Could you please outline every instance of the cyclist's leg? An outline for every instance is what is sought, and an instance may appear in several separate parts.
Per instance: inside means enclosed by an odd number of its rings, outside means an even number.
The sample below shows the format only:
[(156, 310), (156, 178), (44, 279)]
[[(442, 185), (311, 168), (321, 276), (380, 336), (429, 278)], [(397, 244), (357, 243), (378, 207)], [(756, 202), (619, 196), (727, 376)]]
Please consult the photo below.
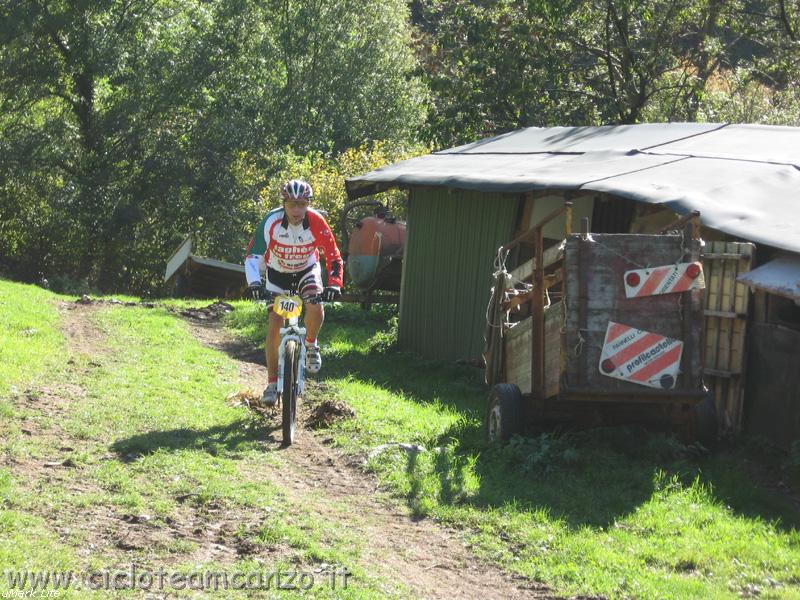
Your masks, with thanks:
[(306, 302), (305, 307), (306, 313), (305, 317), (306, 337), (305, 343), (306, 347), (306, 362), (305, 366), (309, 373), (318, 373), (322, 364), (317, 338), (324, 319), (324, 311), (322, 303), (313, 301), (323, 291), (320, 265), (317, 263), (302, 277), (298, 286), (301, 296)]
[(308, 301), (321, 294), (323, 289), (322, 284), (321, 268), (319, 263), (315, 263), (301, 278), (298, 287), (300, 295), (306, 303), (305, 307), (306, 315), (304, 320), (307, 333), (307, 340), (316, 343), (317, 338), (324, 319), (324, 312), (322, 303), (313, 303)]
[(278, 353), (280, 341), (280, 329), (283, 325), (283, 319), (270, 309), (269, 314), (269, 321), (265, 347), (268, 372), (268, 382), (276, 382), (278, 378)]

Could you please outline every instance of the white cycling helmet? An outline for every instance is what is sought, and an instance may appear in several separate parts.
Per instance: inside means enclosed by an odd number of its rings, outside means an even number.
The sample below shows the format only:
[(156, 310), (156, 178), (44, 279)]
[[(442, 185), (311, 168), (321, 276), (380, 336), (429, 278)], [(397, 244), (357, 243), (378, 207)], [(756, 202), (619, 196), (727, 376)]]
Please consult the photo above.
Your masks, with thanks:
[(281, 194), (284, 201), (293, 200), (307, 200), (310, 202), (313, 197), (313, 191), (311, 186), (306, 181), (294, 179), (289, 181), (282, 187)]

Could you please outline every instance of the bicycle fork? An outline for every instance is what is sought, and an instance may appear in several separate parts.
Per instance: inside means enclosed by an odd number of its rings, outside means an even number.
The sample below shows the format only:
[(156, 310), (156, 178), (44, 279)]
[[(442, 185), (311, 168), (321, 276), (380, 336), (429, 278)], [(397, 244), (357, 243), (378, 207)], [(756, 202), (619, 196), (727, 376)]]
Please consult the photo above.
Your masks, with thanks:
[(305, 361), (306, 349), (305, 345), (306, 329), (293, 324), (291, 324), (287, 327), (280, 328), (280, 342), (278, 352), (278, 375), (277, 388), (280, 394), (283, 390), (283, 384), (285, 360), (285, 348), (288, 341), (295, 341), (299, 348), (300, 352), (297, 377), (297, 386), (298, 394), (302, 393), (304, 389), (305, 376), (304, 372), (305, 368)]

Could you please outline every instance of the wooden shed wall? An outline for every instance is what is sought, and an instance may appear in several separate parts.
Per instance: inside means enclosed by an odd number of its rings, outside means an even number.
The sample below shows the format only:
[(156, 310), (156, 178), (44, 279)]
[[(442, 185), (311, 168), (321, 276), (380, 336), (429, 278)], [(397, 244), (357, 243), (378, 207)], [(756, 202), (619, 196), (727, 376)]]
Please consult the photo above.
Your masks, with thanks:
[(408, 235), (404, 259), (400, 306), (399, 339), (401, 347), (432, 359), (453, 360), (474, 358), (482, 355), (485, 315), (496, 249), (511, 238), (520, 206), (520, 196), (438, 188), (411, 188), (407, 213)]
[(788, 450), (800, 434), (800, 370), (798, 364), (800, 341), (800, 332), (776, 324), (755, 322), (750, 324), (748, 339), (748, 373), (745, 409), (746, 422), (745, 429), (748, 433), (761, 436), (778, 446)]

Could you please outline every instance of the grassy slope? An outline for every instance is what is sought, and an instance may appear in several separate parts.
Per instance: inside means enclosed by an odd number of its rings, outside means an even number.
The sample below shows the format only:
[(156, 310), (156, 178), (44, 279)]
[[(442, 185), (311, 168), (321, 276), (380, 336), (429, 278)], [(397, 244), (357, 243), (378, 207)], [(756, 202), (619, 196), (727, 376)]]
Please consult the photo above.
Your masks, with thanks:
[[(92, 541), (79, 514), (112, 514), (118, 519), (146, 517), (153, 528), (165, 528), (186, 510), (185, 502), (200, 515), (222, 511), (245, 518), (251, 513), (270, 516), (250, 526), (245, 522), (237, 535), (252, 544), (285, 549), (283, 562), (266, 565), (243, 559), (227, 569), (249, 572), (323, 563), (346, 565), (353, 573), (347, 592), (337, 591), (335, 597), (368, 598), (391, 589), (356, 565), (363, 541), (337, 529), (301, 507), (288, 508), (281, 488), (259, 474), (259, 465), (281, 459), (266, 453), (264, 425), (251, 420), (249, 411), (225, 404), (226, 395), (235, 388), (235, 366), (228, 358), (197, 343), (179, 320), (163, 309), (103, 307), (93, 314), (97, 326), (108, 335), (102, 353), (63, 352), (66, 344), (58, 332), (58, 316), (52, 305), (56, 297), (36, 289), (0, 281), (0, 291), (6, 310), (15, 314), (14, 327), (21, 332), (34, 327), (42, 333), (0, 338), (0, 353), (16, 352), (19, 359), (2, 363), (1, 377), (14, 397), (18, 387), (36, 388), (47, 367), (49, 384), (57, 386), (76, 381), (84, 390), (71, 395), (63, 413), (57, 417), (31, 410), (4, 394), (0, 423), (3, 433), (0, 449), (13, 463), (53, 460), (52, 437), (22, 434), (19, 419), (32, 418), (43, 431), (69, 439), (70, 453), (55, 458), (71, 460), (75, 468), (58, 470), (63, 480), (40, 479), (36, 489), (24, 489), (12, 469), (0, 469), (0, 564), (4, 568), (33, 570), (126, 568), (130, 562), (188, 572), (199, 567), (181, 558), (195, 550), (191, 542), (179, 539), (116, 555), (90, 554), (87, 559), (78, 558), (79, 550)], [(78, 520), (65, 541), (59, 541), (50, 524), (35, 515), (44, 513)], [(314, 588), (317, 596), (334, 596), (326, 586)], [(32, 296), (38, 309), (26, 311)], [(5, 576), (0, 581), (0, 590), (7, 588)], [(40, 363), (41, 356), (53, 357)], [(42, 343), (26, 343), (31, 338)]]
[[(52, 303), (52, 295), (37, 287), (0, 281), (0, 396), (0, 449), (9, 458), (22, 451), (18, 442), (21, 435), (17, 420), (21, 415), (10, 400), (9, 395), (19, 395), (28, 384), (33, 384), (62, 369), (65, 364), (64, 354), (65, 342), (58, 330), (59, 315)], [(16, 509), (14, 501), (22, 492), (17, 486), (9, 468), (0, 467), (0, 564), (2, 568), (37, 569), (72, 569), (77, 565), (74, 550), (62, 544), (48, 528), (44, 520)], [(0, 582), (0, 590), (5, 589), (5, 577)]]
[[(348, 452), (363, 452), (387, 441), (416, 442), (439, 450), (410, 456), (401, 450), (384, 452), (369, 463), (383, 481), (416, 511), (463, 529), (479, 553), (509, 569), (545, 581), (561, 593), (588, 593), (637, 598), (730, 598), (757, 593), (766, 598), (800, 598), (800, 536), (796, 529), (800, 518), (785, 501), (757, 490), (743, 470), (738, 450), (700, 457), (671, 438), (651, 436), (632, 428), (604, 429), (568, 435), (518, 439), (502, 450), (484, 447), (481, 428), (486, 392), (475, 369), (430, 364), (405, 354), (370, 352), (387, 317), (344, 306), (331, 309), (321, 337), (325, 362), (322, 375), (338, 396), (356, 410), (357, 418), (337, 424), (332, 433), (337, 443)], [(234, 330), (258, 343), (262, 336), (255, 310), (242, 305), (229, 324)]]

